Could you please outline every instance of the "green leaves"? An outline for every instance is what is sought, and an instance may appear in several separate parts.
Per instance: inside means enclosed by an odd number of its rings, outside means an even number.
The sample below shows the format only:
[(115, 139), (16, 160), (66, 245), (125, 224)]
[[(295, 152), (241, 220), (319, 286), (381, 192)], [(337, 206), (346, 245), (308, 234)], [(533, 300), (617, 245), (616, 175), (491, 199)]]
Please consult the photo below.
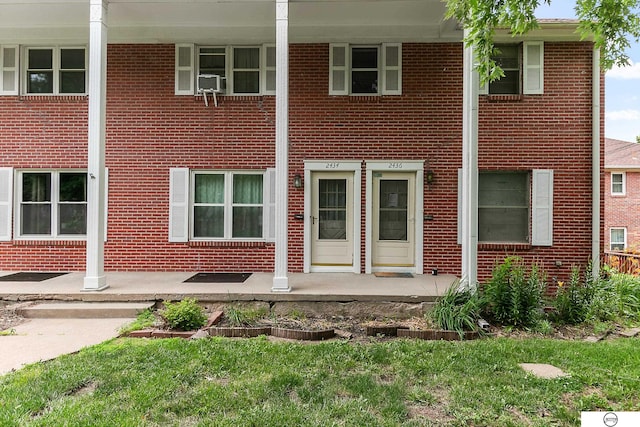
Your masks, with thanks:
[(190, 298), (186, 298), (179, 302), (175, 303), (168, 301), (164, 302), (165, 308), (161, 313), (162, 317), (166, 320), (167, 324), (173, 329), (190, 330), (195, 330), (205, 325), (207, 318), (202, 308), (197, 303), (195, 299)]
[[(461, 22), (467, 31), (464, 43), (474, 47), (477, 59), (477, 68), (482, 82), (493, 81), (503, 76), (503, 72), (491, 57), (495, 53), (494, 38), (497, 29), (506, 29), (514, 36), (522, 35), (538, 27), (538, 22), (534, 14), (537, 7), (542, 4), (551, 4), (551, 0), (445, 0), (447, 5), (447, 18), (454, 18)], [(597, 48), (601, 49), (601, 65), (605, 71), (615, 65), (628, 65), (629, 58), (626, 52), (630, 46), (629, 37), (637, 41), (640, 39), (640, 0), (577, 0), (576, 13), (580, 22), (578, 30), (584, 40), (592, 39)]]

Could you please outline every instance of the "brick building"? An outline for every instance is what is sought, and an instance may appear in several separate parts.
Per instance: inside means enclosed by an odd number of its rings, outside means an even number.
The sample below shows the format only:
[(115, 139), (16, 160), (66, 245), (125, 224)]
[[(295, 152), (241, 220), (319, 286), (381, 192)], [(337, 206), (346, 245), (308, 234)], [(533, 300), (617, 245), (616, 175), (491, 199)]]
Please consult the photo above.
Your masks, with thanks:
[[(430, 274), (433, 269), (482, 281), (498, 259), (510, 254), (539, 262), (556, 277), (568, 276), (571, 266), (600, 256), (602, 233), (603, 77), (592, 43), (578, 39), (575, 21), (541, 21), (541, 28), (521, 39), (499, 34), (500, 58), (506, 77), (480, 88), (457, 23), (445, 20), (441, 0), (356, 2), (218, 1), (150, 3), (138, 0), (5, 2), (0, 3), (0, 226), (0, 271), (87, 271), (85, 290), (104, 288), (104, 271), (274, 271), (274, 290), (288, 290), (286, 272), (353, 272), (398, 271)], [(23, 19), (38, 8), (37, 18)]]
[(623, 141), (606, 138), (605, 144), (605, 249), (612, 251), (621, 251), (627, 249), (640, 250), (640, 144), (632, 142)]

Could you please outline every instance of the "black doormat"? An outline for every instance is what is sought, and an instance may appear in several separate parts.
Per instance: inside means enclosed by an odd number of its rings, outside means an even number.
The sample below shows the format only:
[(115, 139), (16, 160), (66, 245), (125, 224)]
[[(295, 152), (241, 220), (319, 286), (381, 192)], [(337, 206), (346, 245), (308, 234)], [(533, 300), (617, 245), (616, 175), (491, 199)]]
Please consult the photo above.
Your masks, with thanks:
[(182, 283), (241, 283), (245, 281), (253, 273), (198, 273), (186, 280)]
[(376, 272), (373, 274), (377, 277), (381, 277), (386, 278), (388, 277), (393, 278), (414, 278), (413, 274), (409, 273), (395, 272)]
[(67, 274), (69, 274), (65, 272), (19, 272), (0, 277), (0, 282), (39, 282)]

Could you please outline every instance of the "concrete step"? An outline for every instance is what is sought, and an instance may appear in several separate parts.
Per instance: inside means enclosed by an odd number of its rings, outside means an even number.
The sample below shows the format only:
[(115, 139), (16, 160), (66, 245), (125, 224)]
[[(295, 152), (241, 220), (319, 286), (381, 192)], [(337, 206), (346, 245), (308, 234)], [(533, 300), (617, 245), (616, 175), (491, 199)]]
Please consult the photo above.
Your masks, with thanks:
[(43, 302), (18, 309), (16, 313), (25, 318), (75, 318), (79, 319), (106, 318), (134, 318), (141, 312), (154, 306), (155, 302), (135, 302), (137, 303), (119, 302)]

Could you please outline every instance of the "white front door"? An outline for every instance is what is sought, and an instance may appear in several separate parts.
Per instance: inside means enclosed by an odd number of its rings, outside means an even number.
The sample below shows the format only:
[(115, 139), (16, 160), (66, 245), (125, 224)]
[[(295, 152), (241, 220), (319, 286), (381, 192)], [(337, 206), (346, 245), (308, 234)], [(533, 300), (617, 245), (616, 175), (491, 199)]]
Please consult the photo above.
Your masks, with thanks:
[(311, 267), (338, 267), (353, 266), (353, 184), (354, 172), (312, 172), (311, 205)]
[(392, 269), (413, 269), (415, 265), (415, 173), (385, 172), (373, 172), (372, 229), (372, 267), (377, 270)]

